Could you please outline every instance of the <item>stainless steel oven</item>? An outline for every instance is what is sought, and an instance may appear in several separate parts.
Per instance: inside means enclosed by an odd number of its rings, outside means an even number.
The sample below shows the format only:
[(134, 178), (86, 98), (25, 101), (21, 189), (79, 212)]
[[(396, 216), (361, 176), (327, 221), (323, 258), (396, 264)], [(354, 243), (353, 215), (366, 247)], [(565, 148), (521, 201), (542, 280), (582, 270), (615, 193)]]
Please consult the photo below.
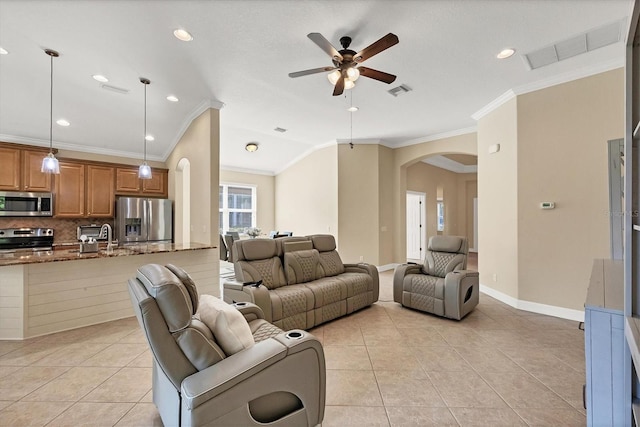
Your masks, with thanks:
[(16, 217), (37, 216), (53, 216), (53, 193), (23, 192), (0, 192), (0, 216), (12, 216)]

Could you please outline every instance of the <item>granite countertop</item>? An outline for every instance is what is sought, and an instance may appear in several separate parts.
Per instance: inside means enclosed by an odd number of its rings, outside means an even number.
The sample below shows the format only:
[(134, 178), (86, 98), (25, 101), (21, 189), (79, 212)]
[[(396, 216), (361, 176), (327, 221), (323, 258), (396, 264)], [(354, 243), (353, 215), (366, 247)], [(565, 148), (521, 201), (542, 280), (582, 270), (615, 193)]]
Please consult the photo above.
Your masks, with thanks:
[(110, 252), (106, 252), (106, 245), (101, 245), (99, 252), (87, 253), (79, 253), (79, 244), (62, 244), (54, 245), (54, 250), (44, 251), (40, 251), (22, 250), (11, 253), (4, 253), (0, 254), (0, 266), (61, 261), (69, 261), (85, 259), (108, 258), (115, 257), (168, 252), (173, 252), (189, 250), (212, 249), (218, 246), (194, 242), (186, 244), (162, 243), (146, 243), (120, 246), (116, 247)]

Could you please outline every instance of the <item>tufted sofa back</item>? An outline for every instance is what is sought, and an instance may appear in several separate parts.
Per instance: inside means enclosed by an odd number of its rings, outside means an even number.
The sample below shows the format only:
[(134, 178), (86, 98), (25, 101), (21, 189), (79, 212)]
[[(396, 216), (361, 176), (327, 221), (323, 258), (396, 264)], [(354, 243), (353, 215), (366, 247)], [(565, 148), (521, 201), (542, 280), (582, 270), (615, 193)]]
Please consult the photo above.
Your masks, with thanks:
[(468, 247), (468, 242), (466, 237), (452, 236), (432, 236), (429, 240), (427, 249), (422, 269), (424, 274), (432, 276), (444, 278), (447, 273), (457, 270), (466, 270)]

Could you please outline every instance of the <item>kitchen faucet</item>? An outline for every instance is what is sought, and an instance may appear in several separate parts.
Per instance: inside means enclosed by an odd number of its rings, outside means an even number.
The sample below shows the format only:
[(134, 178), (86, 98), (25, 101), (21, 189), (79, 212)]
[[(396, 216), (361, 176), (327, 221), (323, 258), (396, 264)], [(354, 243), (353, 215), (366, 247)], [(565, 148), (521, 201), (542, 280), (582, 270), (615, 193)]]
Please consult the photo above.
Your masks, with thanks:
[(101, 226), (100, 234), (102, 235), (104, 229), (106, 228), (107, 234), (107, 252), (112, 252), (113, 250), (112, 235), (112, 228), (110, 224), (106, 223)]

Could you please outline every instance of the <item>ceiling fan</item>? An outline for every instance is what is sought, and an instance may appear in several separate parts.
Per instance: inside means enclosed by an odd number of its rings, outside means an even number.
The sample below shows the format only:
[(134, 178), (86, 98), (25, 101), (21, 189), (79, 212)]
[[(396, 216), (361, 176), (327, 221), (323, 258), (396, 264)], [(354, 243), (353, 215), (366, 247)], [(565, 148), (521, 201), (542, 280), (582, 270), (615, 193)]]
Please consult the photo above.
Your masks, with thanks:
[(375, 55), (391, 47), (399, 42), (398, 37), (394, 34), (390, 33), (358, 52), (349, 49), (352, 39), (346, 35), (339, 40), (343, 48), (339, 51), (323, 36), (319, 33), (309, 33), (308, 37), (332, 58), (333, 66), (322, 67), (290, 73), (289, 77), (294, 78), (317, 73), (332, 71), (328, 76), (329, 80), (334, 84), (333, 96), (337, 96), (343, 93), (345, 88), (348, 89), (354, 86), (354, 83), (360, 75), (390, 84), (396, 79), (396, 76), (391, 74), (358, 65)]

